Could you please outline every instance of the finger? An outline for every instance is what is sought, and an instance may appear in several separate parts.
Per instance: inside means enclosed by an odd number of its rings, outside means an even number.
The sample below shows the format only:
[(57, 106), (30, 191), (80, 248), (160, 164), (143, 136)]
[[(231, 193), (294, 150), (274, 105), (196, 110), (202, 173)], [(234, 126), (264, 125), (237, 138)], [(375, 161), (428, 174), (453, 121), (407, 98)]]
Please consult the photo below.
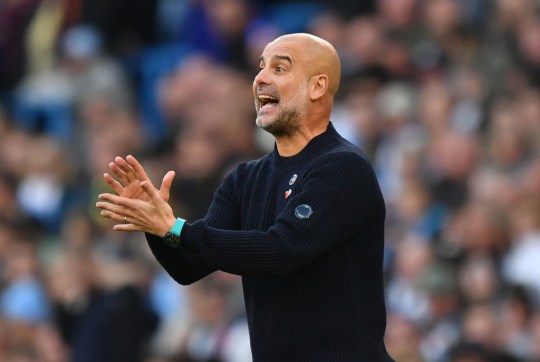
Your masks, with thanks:
[(109, 193), (103, 193), (98, 195), (98, 199), (104, 201), (115, 204), (119, 201), (120, 196)]
[(122, 158), (122, 157), (118, 156), (115, 159), (115, 163), (118, 168), (124, 173), (129, 181), (132, 182), (135, 180), (135, 175), (134, 171), (130, 165)]
[(106, 173), (103, 176), (104, 179), (107, 184), (111, 186), (114, 191), (118, 194), (120, 194), (122, 193), (124, 189), (123, 185), (111, 176), (110, 174)]
[(133, 215), (136, 211), (142, 207), (142, 201), (138, 200), (134, 200), (127, 198), (107, 193), (98, 196), (99, 200), (95, 206), (98, 208), (108, 210), (119, 214), (123, 217), (124, 215), (128, 216)]
[(121, 184), (125, 185), (129, 184), (129, 179), (125, 172), (122, 171), (115, 162), (112, 162), (108, 164), (109, 168), (116, 177), (120, 180)]
[(123, 224), (128, 224), (131, 223), (127, 221), (127, 217), (111, 211), (106, 210), (102, 210), (100, 213), (100, 216), (104, 217)]
[(148, 182), (147, 181), (143, 181), (140, 185), (144, 192), (149, 196), (151, 201), (157, 206), (161, 205), (164, 201), (161, 197), (158, 191)]
[[(107, 202), (96, 202), (96, 207), (103, 210), (110, 212), (105, 214), (110, 216), (109, 218), (113, 219), (117, 221), (123, 221), (125, 215), (126, 217), (129, 211), (124, 207), (120, 206)], [(111, 215), (108, 213), (117, 214), (115, 215)]]
[(113, 230), (120, 231), (146, 231), (143, 227), (135, 223), (139, 221), (128, 217), (126, 221), (126, 217), (106, 210), (102, 210), (100, 214), (101, 216), (117, 222), (119, 223), (113, 226)]
[(170, 191), (174, 177), (175, 177), (175, 173), (174, 171), (170, 171), (168, 172), (167, 172), (162, 181), (161, 187), (160, 188), (159, 193), (161, 197), (164, 201), (168, 202), (170, 195)]
[(136, 179), (140, 181), (148, 181), (150, 182), (149, 178), (141, 164), (137, 161), (135, 157), (131, 155), (126, 156), (126, 161), (129, 165), (134, 173)]
[(133, 224), (117, 224), (113, 226), (113, 230), (118, 231), (126, 231), (130, 232), (139, 231), (144, 231), (141, 228)]

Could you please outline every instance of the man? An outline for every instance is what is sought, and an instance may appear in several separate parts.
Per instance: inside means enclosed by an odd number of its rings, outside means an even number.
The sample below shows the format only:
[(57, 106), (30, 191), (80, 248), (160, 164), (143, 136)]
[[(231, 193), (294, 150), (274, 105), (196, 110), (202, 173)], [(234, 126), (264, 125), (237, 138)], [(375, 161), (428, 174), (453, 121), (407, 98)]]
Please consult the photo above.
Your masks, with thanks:
[(103, 216), (118, 221), (115, 230), (146, 232), (149, 246), (158, 260), (175, 280), (183, 284), (193, 283), (217, 269), (242, 276), (253, 358), (255, 362), (345, 361), (366, 362), (392, 361), (385, 349), (383, 338), (386, 324), (382, 272), (385, 206), (372, 166), (364, 154), (337, 134), (329, 120), (334, 98), (339, 86), (340, 64), (336, 51), (328, 42), (307, 33), (281, 36), (266, 46), (260, 59), (260, 70), (253, 83), (258, 125), (275, 136), (275, 151), (258, 160), (240, 164), (224, 181), (215, 194), (213, 202), (204, 219), (189, 223), (175, 216), (167, 202), (174, 173), (170, 170), (165, 176), (159, 191), (153, 186), (139, 163), (131, 155), (125, 159), (118, 157), (109, 166), (119, 181), (106, 174), (105, 179), (119, 195), (103, 194), (97, 204)]

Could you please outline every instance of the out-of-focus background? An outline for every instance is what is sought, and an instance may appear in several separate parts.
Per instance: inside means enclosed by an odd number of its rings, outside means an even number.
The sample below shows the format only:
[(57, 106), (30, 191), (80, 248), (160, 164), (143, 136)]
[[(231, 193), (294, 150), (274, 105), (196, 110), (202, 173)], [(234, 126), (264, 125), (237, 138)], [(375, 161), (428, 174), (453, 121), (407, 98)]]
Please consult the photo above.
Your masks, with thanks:
[(155, 261), (140, 233), (113, 233), (111, 223), (100, 218), (94, 206), (98, 193), (108, 190), (101, 177), (116, 155), (136, 154), (157, 186), (168, 169), (178, 172), (171, 194), (175, 213), (191, 221), (203, 217), (218, 184), (237, 162), (257, 158), (272, 149), (272, 138), (255, 128), (251, 84), (263, 46), (281, 33), (308, 31), (332, 42), (342, 58), (343, 78), (331, 120), (342, 135), (365, 150), (374, 163), (387, 204), (385, 275), (388, 317), (386, 346), (398, 362), (447, 362), (540, 361), (540, 0), (431, 0), (311, 1), (307, 2), (227, 0), (0, 0), (0, 360), (14, 362), (114, 361), (143, 362), (207, 361), (242, 362), (251, 360), (239, 277), (218, 272), (189, 287), (178, 286)]

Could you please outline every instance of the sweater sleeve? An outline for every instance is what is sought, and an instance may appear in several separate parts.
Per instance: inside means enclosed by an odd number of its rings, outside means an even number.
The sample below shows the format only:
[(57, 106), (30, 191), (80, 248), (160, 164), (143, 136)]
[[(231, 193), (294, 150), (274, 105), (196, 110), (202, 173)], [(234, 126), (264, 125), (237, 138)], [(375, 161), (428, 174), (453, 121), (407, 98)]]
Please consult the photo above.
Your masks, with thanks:
[[(149, 246), (152, 252), (158, 261), (170, 275), (174, 279), (179, 283), (185, 285), (190, 284), (197, 281), (216, 270), (216, 267), (202, 257), (198, 251), (188, 250), (182, 245), (178, 248), (173, 248), (168, 246), (164, 243), (162, 238), (151, 234), (146, 234), (146, 238)], [(226, 178), (220, 187), (216, 190), (213, 201), (206, 216), (202, 222), (210, 227), (226, 229), (234, 229), (238, 228), (238, 217), (239, 213), (234, 190), (234, 173)]]
[[(327, 156), (316, 162), (306, 176), (302, 190), (291, 198), (284, 210), (279, 214), (274, 225), (266, 231), (232, 230), (219, 229), (203, 221), (185, 225), (182, 234), (187, 248), (198, 251), (202, 257), (217, 268), (229, 272), (244, 275), (251, 274), (286, 275), (306, 265), (331, 249), (348, 240), (374, 215), (384, 213), (384, 206), (381, 199), (374, 197), (377, 185), (374, 173), (370, 163), (355, 153), (340, 153)], [(299, 206), (313, 212), (306, 218), (296, 214)]]

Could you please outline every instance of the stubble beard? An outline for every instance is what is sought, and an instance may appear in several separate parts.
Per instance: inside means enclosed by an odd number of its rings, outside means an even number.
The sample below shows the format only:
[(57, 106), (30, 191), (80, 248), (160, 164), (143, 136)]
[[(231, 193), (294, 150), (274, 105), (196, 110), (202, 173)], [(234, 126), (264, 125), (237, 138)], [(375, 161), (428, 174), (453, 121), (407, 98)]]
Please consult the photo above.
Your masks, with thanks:
[(300, 118), (300, 115), (298, 111), (294, 109), (281, 110), (274, 120), (266, 124), (260, 125), (258, 121), (259, 128), (260, 127), (277, 138), (286, 137), (291, 135), (298, 130), (298, 126)]
[(297, 97), (288, 104), (280, 104), (280, 110), (273, 120), (266, 122), (261, 122), (257, 116), (256, 125), (274, 136), (276, 138), (284, 138), (293, 135), (299, 128), (301, 122), (304, 117), (307, 110), (307, 87), (301, 89)]

